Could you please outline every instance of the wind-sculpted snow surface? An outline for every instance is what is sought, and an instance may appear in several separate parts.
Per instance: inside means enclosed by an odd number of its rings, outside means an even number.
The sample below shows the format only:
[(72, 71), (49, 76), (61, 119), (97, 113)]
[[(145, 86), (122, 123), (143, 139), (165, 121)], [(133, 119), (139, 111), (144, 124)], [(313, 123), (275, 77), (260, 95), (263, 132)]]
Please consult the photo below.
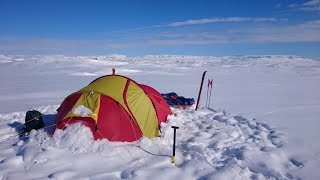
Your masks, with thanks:
[[(139, 142), (129, 143), (111, 142), (104, 140), (94, 141), (89, 128), (76, 124), (68, 126), (65, 131), (59, 130), (50, 137), (56, 106), (48, 106), (38, 108), (45, 114), (44, 118), (47, 128), (39, 131), (32, 131), (28, 137), (19, 138), (17, 131), (24, 120), (24, 112), (18, 112), (0, 115), (2, 132), (0, 141), (1, 153), (0, 174), (2, 179), (37, 179), (41, 178), (58, 179), (172, 179), (180, 178), (187, 179), (287, 179), (296, 178), (288, 172), (300, 168), (303, 164), (287, 156), (281, 149), (285, 142), (283, 135), (267, 125), (254, 120), (239, 116), (234, 116), (223, 111), (207, 110), (203, 109), (196, 111), (189, 109), (182, 110), (174, 109), (176, 116), (170, 116), (168, 123), (162, 123), (162, 137), (152, 139), (142, 138)], [(177, 132), (177, 163), (175, 167), (170, 161), (172, 150), (173, 137), (172, 124), (181, 127)]]
[[(0, 179), (202, 179), (318, 179), (320, 175), (319, 169), (320, 165), (319, 121), (320, 113), (320, 62), (297, 56), (227, 56), (223, 57), (205, 56), (151, 55), (139, 57), (131, 57), (115, 54), (104, 56), (65, 56), (61, 55), (47, 56), (0, 55)], [(171, 116), (168, 123), (162, 125), (162, 137), (153, 139), (142, 138), (139, 142), (131, 143), (110, 142), (106, 140), (94, 141), (89, 129), (77, 124), (71, 125), (64, 131), (57, 130), (54, 135), (50, 135), (56, 114), (56, 110), (67, 95), (82, 88), (99, 76), (110, 74), (112, 68), (116, 68), (116, 74), (124, 75), (144, 84), (150, 85), (162, 93), (174, 92), (186, 97), (197, 97), (201, 75), (206, 69), (208, 78), (214, 79), (210, 109), (201, 109), (196, 112), (190, 109), (180, 110), (175, 108), (176, 116)], [(32, 131), (29, 137), (19, 138), (18, 131), (22, 129), (26, 112), (31, 107), (45, 114), (44, 119), (47, 127), (39, 131)], [(172, 124), (180, 127), (177, 131), (177, 167), (169, 163), (172, 152), (173, 135)], [(205, 83), (199, 106), (204, 107), (207, 89)], [(86, 115), (85, 109), (80, 108), (78, 113)]]

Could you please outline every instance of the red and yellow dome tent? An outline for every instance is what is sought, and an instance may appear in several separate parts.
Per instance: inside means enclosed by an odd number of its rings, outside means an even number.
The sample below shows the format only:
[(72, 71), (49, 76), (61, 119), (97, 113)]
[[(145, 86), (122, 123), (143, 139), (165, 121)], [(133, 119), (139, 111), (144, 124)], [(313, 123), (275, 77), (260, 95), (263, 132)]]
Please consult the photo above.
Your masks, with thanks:
[[(65, 129), (68, 124), (80, 122), (90, 128), (95, 139), (105, 138), (111, 141), (127, 141), (129, 142), (137, 140), (144, 136), (151, 138), (159, 136), (159, 128), (161, 122), (166, 122), (168, 115), (173, 114), (169, 106), (166, 101), (162, 98), (161, 94), (150, 86), (139, 84), (133, 80), (127, 77), (113, 74), (112, 75), (108, 75), (98, 78), (82, 89), (68, 96), (63, 102), (59, 108), (55, 123), (56, 125), (55, 129)], [(80, 107), (86, 109), (86, 113), (80, 113), (76, 110)]]

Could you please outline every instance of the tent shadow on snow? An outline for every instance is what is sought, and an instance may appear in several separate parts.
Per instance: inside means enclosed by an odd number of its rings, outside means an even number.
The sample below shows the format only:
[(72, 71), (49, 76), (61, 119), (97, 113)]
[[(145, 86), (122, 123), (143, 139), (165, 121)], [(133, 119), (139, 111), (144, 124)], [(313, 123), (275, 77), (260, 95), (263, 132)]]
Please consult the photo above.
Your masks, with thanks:
[(7, 125), (11, 127), (11, 128), (15, 128), (15, 132), (16, 131), (18, 132), (22, 130), (24, 126), (23, 127), (24, 124), (18, 121), (16, 121)]
[(53, 131), (54, 126), (52, 125), (54, 125), (57, 114), (49, 114), (41, 116), (43, 117), (43, 119), (45, 126), (43, 129), (45, 132), (51, 134)]

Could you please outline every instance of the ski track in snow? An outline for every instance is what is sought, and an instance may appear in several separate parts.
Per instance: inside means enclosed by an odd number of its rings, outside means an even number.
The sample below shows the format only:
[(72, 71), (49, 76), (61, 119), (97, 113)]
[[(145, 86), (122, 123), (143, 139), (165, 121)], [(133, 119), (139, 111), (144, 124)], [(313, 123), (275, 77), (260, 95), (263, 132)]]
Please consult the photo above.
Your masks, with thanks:
[[(19, 138), (17, 131), (23, 126), (18, 126), (24, 123), (25, 112), (18, 112), (0, 115), (1, 122), (0, 157), (0, 174), (3, 179), (37, 179), (41, 178), (58, 179), (164, 179), (174, 179), (178, 178), (189, 179), (288, 179), (295, 178), (288, 171), (300, 168), (304, 164), (295, 159), (286, 155), (281, 149), (285, 142), (283, 135), (265, 124), (257, 121), (239, 116), (234, 116), (223, 111), (201, 109), (197, 111), (190, 109), (174, 109), (176, 116), (170, 116), (168, 122), (162, 124), (162, 137), (151, 139), (143, 138), (138, 142), (129, 143), (111, 142), (104, 140), (94, 141), (89, 129), (78, 124), (72, 125), (64, 131), (58, 131), (50, 138), (51, 127), (38, 131), (32, 131), (29, 137)], [(54, 124), (55, 111), (59, 106), (55, 106), (46, 106), (37, 108), (43, 113), (46, 126)], [(176, 167), (169, 161), (172, 151), (173, 135), (172, 124), (181, 127), (177, 131), (177, 163)], [(154, 174), (162, 172), (161, 175), (154, 177)]]

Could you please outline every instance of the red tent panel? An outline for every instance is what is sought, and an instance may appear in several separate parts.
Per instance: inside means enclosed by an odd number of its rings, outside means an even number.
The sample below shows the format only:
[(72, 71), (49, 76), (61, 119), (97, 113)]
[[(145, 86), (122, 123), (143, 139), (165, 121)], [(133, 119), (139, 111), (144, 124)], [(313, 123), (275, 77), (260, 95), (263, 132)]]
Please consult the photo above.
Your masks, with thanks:
[(102, 134), (104, 138), (106, 138), (112, 141), (126, 141), (130, 142), (135, 141), (141, 138), (142, 134), (138, 125), (133, 118), (130, 117), (128, 113), (121, 105), (111, 98), (105, 95), (101, 95), (100, 100), (100, 108), (98, 117), (98, 128), (99, 132), (96, 132), (95, 135)]
[(95, 120), (89, 117), (76, 117), (61, 119), (69, 112), (81, 95), (81, 93), (70, 96), (64, 101), (59, 109), (56, 121), (57, 125), (56, 128), (60, 129), (64, 129), (68, 126), (66, 125), (75, 123), (80, 122), (84, 125), (90, 128), (93, 133), (94, 139), (100, 139), (105, 138), (111, 141), (125, 141), (130, 142), (135, 141), (141, 138), (142, 134), (138, 125), (135, 120), (131, 118), (125, 109), (113, 99), (109, 97), (104, 95), (100, 95), (100, 107), (99, 111), (97, 125)]
[(172, 114), (172, 112), (169, 106), (166, 101), (161, 95), (158, 91), (151, 87), (146, 85), (140, 84), (139, 85), (145, 92), (150, 98), (155, 107), (156, 111), (156, 112), (158, 119), (159, 124), (162, 122), (166, 122), (167, 118), (168, 115)]

